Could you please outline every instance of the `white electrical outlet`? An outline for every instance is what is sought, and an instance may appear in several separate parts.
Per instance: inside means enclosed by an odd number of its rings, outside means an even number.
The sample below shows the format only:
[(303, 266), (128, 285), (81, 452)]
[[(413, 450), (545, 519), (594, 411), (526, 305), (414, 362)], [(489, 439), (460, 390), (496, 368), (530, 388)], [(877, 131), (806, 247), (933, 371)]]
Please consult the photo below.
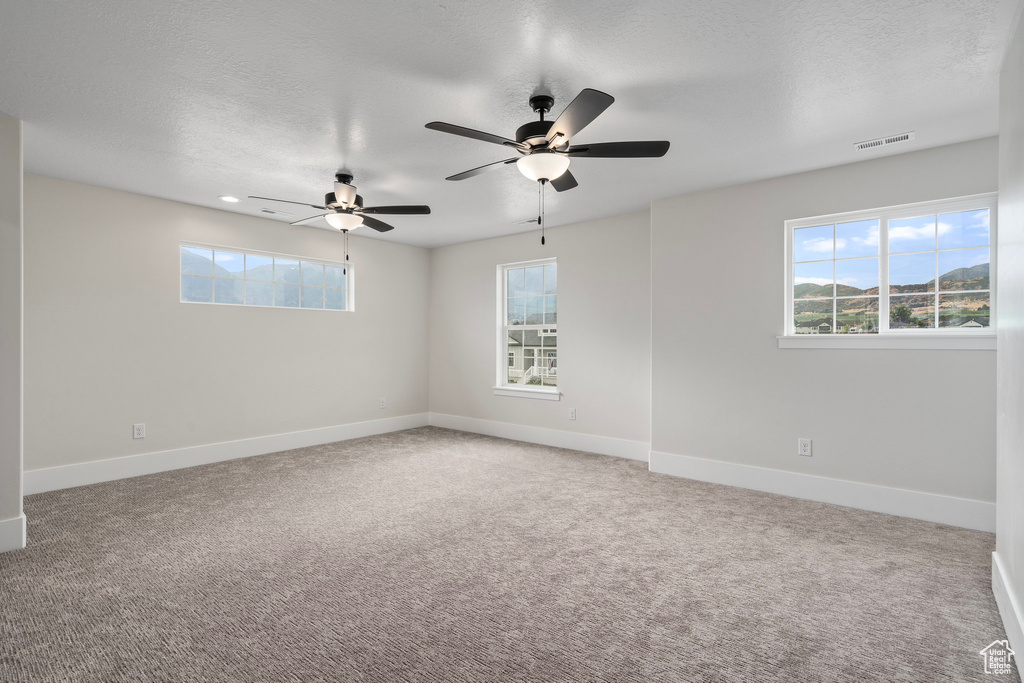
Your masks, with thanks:
[(145, 423), (138, 423), (133, 425), (133, 439), (141, 439), (145, 438), (146, 434), (146, 427)]
[(380, 398), (379, 403), (379, 408), (381, 409), (385, 409), (386, 407), (386, 399), (384, 398)]
[(572, 421), (576, 420), (576, 409), (574, 408), (569, 410), (569, 420), (573, 420)]
[(799, 438), (798, 441), (798, 447), (797, 454), (801, 456), (812, 457), (812, 440), (805, 438)]

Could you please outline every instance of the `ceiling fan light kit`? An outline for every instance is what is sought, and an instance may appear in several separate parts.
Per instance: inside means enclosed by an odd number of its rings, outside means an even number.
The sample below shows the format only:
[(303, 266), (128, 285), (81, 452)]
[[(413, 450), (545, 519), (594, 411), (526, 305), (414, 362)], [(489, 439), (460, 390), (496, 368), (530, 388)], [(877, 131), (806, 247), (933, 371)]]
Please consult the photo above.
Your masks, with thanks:
[(549, 181), (558, 178), (566, 172), (570, 164), (570, 159), (566, 156), (549, 151), (543, 151), (519, 158), (516, 163), (521, 173), (531, 180), (536, 181), (545, 180)]
[(359, 227), (363, 224), (363, 217), (358, 215), (346, 213), (336, 213), (332, 214), (326, 214), (324, 217), (327, 223), (336, 229), (346, 231), (355, 229)]

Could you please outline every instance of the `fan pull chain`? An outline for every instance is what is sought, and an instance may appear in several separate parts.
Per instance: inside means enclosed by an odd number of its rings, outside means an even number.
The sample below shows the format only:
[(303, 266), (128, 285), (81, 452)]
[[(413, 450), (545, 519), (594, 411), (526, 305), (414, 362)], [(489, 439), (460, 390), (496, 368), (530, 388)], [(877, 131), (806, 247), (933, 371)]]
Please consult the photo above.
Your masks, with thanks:
[(348, 230), (344, 230), (344, 241), (345, 261), (348, 262), (349, 260)]
[(544, 195), (544, 187), (547, 181), (544, 179), (539, 180), (539, 211), (538, 222), (542, 230), (541, 244), (545, 246), (545, 218)]

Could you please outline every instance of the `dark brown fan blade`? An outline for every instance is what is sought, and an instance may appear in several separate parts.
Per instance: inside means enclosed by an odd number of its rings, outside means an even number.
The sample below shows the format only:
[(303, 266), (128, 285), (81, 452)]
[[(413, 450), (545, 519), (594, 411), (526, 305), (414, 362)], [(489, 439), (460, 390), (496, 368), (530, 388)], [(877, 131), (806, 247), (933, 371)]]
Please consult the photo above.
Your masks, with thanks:
[(525, 148), (526, 146), (513, 140), (500, 136), (483, 132), (452, 124), (441, 122), (432, 122), (425, 125), (426, 128), (491, 143), (519, 148)]
[(518, 160), (518, 158), (512, 158), (510, 159), (494, 162), (447, 177), (446, 180), (454, 181), (463, 180), (480, 174), (493, 167), (503, 164), (509, 164)]
[(574, 135), (579, 132), (594, 120), (614, 102), (614, 98), (606, 93), (591, 89), (584, 89), (565, 109), (559, 116), (549, 130), (546, 136), (549, 143), (559, 146), (567, 142)]
[(598, 143), (585, 145), (573, 146), (563, 153), (569, 156), (580, 157), (607, 158), (647, 158), (664, 156), (668, 150), (670, 145), (669, 141), (632, 141), (628, 142)]
[(294, 226), (302, 224), (315, 219), (323, 217), (328, 214), (320, 214), (313, 216), (293, 222), (288, 225)]
[(425, 215), (431, 213), (430, 207), (425, 205), (401, 205), (399, 206), (387, 206), (367, 207), (357, 210), (357, 213), (368, 214), (416, 215)]
[(325, 206), (315, 205), (307, 203), (263, 197), (253, 196), (248, 196), (248, 198), (255, 199), (272, 201), (295, 204), (309, 207), (314, 208), (326, 210), (331, 210)]
[(394, 227), (384, 222), (370, 216), (366, 216), (362, 216), (364, 225), (379, 232), (386, 232), (394, 229)]
[(578, 186), (578, 182), (577, 181), (570, 171), (566, 170), (562, 175), (550, 181), (551, 185), (556, 191), (561, 192), (572, 189)]

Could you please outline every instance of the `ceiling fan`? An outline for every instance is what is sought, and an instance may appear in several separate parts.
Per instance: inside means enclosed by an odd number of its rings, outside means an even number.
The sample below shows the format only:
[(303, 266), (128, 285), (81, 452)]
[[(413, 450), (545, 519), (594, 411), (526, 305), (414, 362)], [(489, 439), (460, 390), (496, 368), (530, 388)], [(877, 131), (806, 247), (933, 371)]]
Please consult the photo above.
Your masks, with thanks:
[(452, 181), (464, 180), (496, 167), (516, 163), (520, 171), (529, 179), (543, 183), (548, 181), (559, 192), (574, 188), (579, 184), (569, 170), (570, 159), (576, 157), (607, 158), (634, 158), (661, 157), (668, 151), (670, 143), (666, 141), (634, 141), (570, 145), (570, 139), (593, 121), (614, 102), (614, 98), (606, 93), (592, 89), (583, 89), (554, 121), (546, 121), (544, 117), (554, 104), (554, 97), (547, 95), (535, 95), (528, 100), (532, 109), (539, 114), (539, 121), (530, 121), (517, 129), (515, 140), (443, 122), (426, 123), (426, 128), (505, 146), (516, 150), (520, 156), (491, 163), (445, 178)]
[(379, 232), (388, 232), (395, 227), (367, 214), (423, 215), (432, 213), (427, 205), (408, 205), (364, 207), (362, 197), (357, 194), (355, 186), (351, 185), (354, 176), (338, 172), (335, 177), (334, 191), (326, 194), (323, 206), (294, 201), (254, 196), (248, 198), (295, 204), (320, 209), (326, 212), (290, 223), (290, 225), (299, 225), (323, 217), (332, 228), (345, 232), (352, 230), (364, 225)]

